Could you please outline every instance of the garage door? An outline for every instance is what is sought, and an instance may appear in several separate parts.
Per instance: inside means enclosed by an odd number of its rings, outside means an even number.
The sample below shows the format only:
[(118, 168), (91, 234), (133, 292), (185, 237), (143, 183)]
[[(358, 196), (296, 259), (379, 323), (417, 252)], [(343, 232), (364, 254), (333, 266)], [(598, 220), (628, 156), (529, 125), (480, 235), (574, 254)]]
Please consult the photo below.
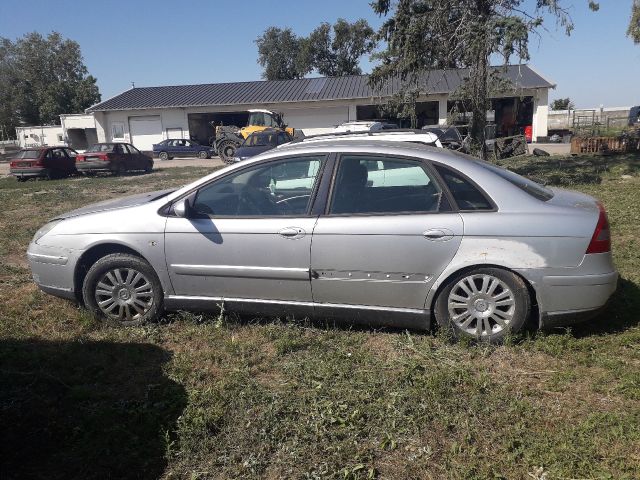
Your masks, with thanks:
[(160, 121), (160, 116), (148, 116), (146, 117), (131, 117), (129, 120), (131, 143), (140, 150), (145, 151), (152, 151), (152, 145), (163, 140), (161, 120)]

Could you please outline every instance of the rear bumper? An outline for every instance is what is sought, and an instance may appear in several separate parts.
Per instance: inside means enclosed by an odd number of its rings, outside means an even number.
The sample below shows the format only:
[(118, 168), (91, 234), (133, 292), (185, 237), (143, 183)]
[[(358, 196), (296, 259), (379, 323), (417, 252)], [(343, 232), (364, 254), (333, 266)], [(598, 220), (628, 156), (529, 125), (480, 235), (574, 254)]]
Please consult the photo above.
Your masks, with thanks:
[(544, 302), (547, 308), (541, 313), (540, 326), (546, 328), (561, 326), (567, 326), (586, 321), (594, 317), (605, 308), (610, 298), (617, 288), (618, 282), (618, 273), (614, 271), (609, 273), (578, 276), (546, 276), (542, 278), (543, 289), (545, 293)]
[(76, 162), (76, 168), (78, 172), (97, 171), (111, 171), (112, 167), (111, 162), (107, 161), (99, 161), (95, 162)]
[(46, 167), (32, 167), (30, 168), (10, 168), (10, 175), (18, 177), (23, 178), (44, 177), (48, 175), (49, 171)]

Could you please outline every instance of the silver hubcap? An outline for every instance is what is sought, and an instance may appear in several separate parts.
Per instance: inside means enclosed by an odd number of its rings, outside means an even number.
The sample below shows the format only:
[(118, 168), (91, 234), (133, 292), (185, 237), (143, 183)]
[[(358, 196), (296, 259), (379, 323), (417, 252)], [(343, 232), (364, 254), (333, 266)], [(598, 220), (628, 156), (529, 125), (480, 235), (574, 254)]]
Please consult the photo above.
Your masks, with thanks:
[(96, 286), (95, 295), (96, 301), (100, 309), (108, 318), (123, 322), (136, 321), (146, 314), (151, 308), (153, 304), (153, 287), (149, 280), (139, 271), (129, 268), (116, 268), (106, 272)]
[(510, 288), (501, 280), (493, 276), (484, 274), (466, 276), (455, 284), (448, 297), (448, 309), (451, 320), (460, 330), (475, 336), (486, 336), (498, 333), (505, 329), (512, 322), (515, 311), (515, 297)]

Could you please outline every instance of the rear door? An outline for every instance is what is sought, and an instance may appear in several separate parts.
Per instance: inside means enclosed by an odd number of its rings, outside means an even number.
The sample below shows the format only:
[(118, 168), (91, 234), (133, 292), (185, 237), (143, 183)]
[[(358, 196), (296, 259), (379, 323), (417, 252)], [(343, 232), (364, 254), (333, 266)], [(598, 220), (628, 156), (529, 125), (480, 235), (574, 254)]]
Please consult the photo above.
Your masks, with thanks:
[(320, 304), (336, 304), (413, 309), (423, 309), (429, 288), (452, 259), (460, 244), (463, 232), (463, 224), (460, 214), (451, 211), (450, 203), (429, 167), (419, 159), (387, 156), (344, 154), (339, 159), (327, 214), (320, 217), (314, 230), (311, 257), (313, 301)]

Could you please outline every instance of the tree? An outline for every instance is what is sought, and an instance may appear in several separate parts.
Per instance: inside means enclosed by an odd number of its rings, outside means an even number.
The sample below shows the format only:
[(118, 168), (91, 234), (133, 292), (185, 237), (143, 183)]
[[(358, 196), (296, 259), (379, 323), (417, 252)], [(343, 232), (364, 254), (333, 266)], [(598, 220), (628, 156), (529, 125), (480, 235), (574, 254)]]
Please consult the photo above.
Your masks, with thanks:
[(627, 33), (628, 36), (631, 37), (635, 44), (640, 44), (640, 0), (633, 0), (632, 8), (631, 17)]
[[(537, 0), (533, 2), (516, 0), (374, 0), (372, 6), (377, 14), (388, 17), (378, 33), (379, 39), (386, 42), (386, 48), (378, 56), (383, 62), (374, 69), (370, 81), (374, 87), (379, 88), (398, 78), (404, 81), (405, 89), (413, 92), (411, 99), (428, 92), (428, 83), (431, 70), (449, 67), (464, 67), (468, 69), (457, 95), (467, 102), (472, 113), (470, 133), (475, 149), (484, 157), (485, 151), (485, 136), (486, 112), (490, 105), (490, 95), (492, 91), (506, 89), (499, 71), (490, 67), (490, 58), (501, 57), (505, 66), (513, 56), (522, 61), (529, 61), (528, 41), (530, 33), (537, 34), (550, 16), (569, 35), (573, 28), (573, 23), (561, 0)], [(591, 9), (597, 9), (596, 2), (590, 2)]]
[(46, 37), (34, 32), (28, 34), (14, 42), (5, 38), (0, 38), (0, 123), (12, 129), (19, 125), (58, 124), (60, 114), (78, 113), (101, 100), (95, 77), (89, 75), (83, 60), (79, 44), (73, 40), (65, 39), (57, 32), (53, 32)]
[(376, 45), (375, 32), (364, 19), (351, 23), (339, 18), (333, 26), (324, 22), (310, 33), (309, 37), (297, 36), (288, 28), (269, 27), (256, 41), (258, 48), (258, 62), (263, 68), (262, 77), (271, 80), (301, 78), (314, 70), (324, 76), (338, 76), (360, 74), (359, 60), (364, 55), (372, 52)]
[(358, 75), (362, 73), (358, 63), (361, 57), (372, 52), (376, 45), (374, 38), (375, 32), (363, 18), (351, 24), (343, 19), (339, 19), (332, 27), (329, 23), (323, 23), (312, 32), (304, 41), (310, 65), (323, 76), (333, 76)]
[(574, 104), (573, 103), (570, 99), (571, 98), (561, 98), (553, 101), (551, 105), (551, 110), (571, 110), (575, 108)]
[(258, 63), (264, 68), (262, 77), (268, 80), (277, 80), (301, 78), (312, 70), (304, 54), (302, 46), (302, 40), (293, 33), (290, 28), (282, 29), (275, 27), (269, 27), (261, 36), (256, 39), (256, 43), (258, 47)]

